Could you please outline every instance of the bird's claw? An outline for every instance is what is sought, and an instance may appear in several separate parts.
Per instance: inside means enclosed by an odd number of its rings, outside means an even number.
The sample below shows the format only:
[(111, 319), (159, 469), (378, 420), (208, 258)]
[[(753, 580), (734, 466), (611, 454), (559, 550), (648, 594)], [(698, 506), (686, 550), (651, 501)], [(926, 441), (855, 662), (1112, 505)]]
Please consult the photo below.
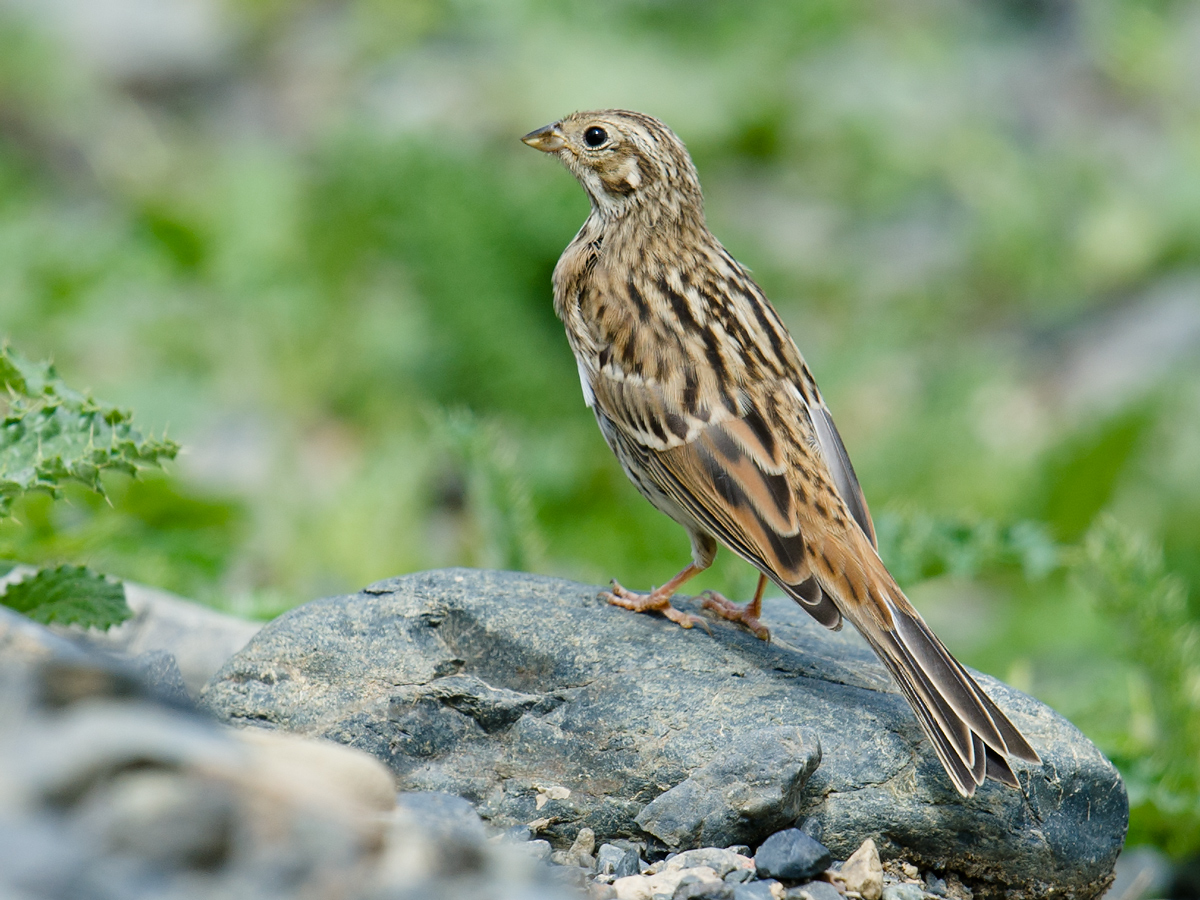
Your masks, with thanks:
[(614, 578), (611, 590), (599, 593), (599, 598), (609, 603), (634, 612), (647, 612), (654, 611), (661, 612), (667, 619), (688, 630), (698, 624), (711, 634), (711, 630), (704, 618), (681, 611), (670, 604), (670, 597), (660, 594), (657, 589), (647, 593), (631, 591), (623, 587)]
[(719, 617), (741, 625), (763, 641), (770, 642), (770, 631), (751, 610), (751, 604), (742, 605), (732, 602), (717, 592), (709, 590), (701, 594), (701, 602), (702, 608), (711, 610)]

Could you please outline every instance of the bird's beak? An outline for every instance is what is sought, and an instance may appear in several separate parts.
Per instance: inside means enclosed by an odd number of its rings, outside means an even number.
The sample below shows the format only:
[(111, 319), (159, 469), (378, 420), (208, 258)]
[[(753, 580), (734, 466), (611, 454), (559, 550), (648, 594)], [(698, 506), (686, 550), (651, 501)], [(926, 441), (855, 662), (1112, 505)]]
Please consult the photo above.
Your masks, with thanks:
[(522, 141), (535, 149), (548, 153), (554, 153), (566, 146), (565, 136), (558, 129), (558, 122), (552, 124), (531, 132), (523, 137)]

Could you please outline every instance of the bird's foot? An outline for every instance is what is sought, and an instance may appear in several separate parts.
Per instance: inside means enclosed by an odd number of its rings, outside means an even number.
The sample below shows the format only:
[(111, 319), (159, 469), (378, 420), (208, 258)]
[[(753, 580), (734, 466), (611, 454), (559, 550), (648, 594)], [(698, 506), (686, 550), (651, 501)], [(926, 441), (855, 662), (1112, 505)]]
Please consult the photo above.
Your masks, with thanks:
[(719, 617), (742, 625), (763, 641), (770, 641), (770, 630), (760, 622), (758, 615), (760, 611), (759, 604), (753, 602), (742, 605), (729, 600), (717, 592), (711, 591), (705, 591), (702, 595), (702, 607), (711, 610)]
[(698, 623), (709, 632), (708, 624), (701, 617), (686, 613), (670, 605), (671, 592), (664, 590), (668, 585), (653, 590), (648, 593), (631, 591), (623, 587), (614, 578), (611, 591), (600, 592), (599, 597), (614, 605), (636, 612), (657, 611), (683, 628), (689, 629)]

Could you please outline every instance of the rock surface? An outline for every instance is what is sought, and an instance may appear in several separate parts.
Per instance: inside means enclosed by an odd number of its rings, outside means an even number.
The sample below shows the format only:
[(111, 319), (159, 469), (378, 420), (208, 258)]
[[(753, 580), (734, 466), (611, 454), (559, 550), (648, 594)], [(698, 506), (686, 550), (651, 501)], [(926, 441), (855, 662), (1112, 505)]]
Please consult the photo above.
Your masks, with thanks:
[(869, 650), (853, 632), (828, 633), (789, 601), (767, 600), (764, 617), (775, 637), (770, 645), (723, 621), (686, 632), (657, 616), (629, 614), (597, 599), (596, 588), (555, 579), (509, 573), (449, 570), (390, 579), (354, 595), (316, 601), (274, 620), (224, 666), (202, 692), (206, 707), (230, 722), (279, 728), (349, 743), (387, 762), (405, 789), (442, 791), (467, 797), (499, 828), (525, 823), (565, 849), (584, 824), (601, 840), (647, 838), (636, 821), (647, 805), (743, 741), (773, 740), (778, 728), (797, 727), (820, 742), (823, 760), (804, 785), (798, 810), (779, 804), (840, 859), (871, 837), (885, 859), (902, 856), (926, 868), (959, 874), (978, 896), (1090, 898), (1105, 888), (1124, 836), (1129, 805), (1116, 770), (1076, 729), (1049, 708), (983, 675), (979, 680), (1029, 738), (1044, 759), (1041, 767), (1016, 763), (1020, 792), (989, 781), (971, 800), (959, 797), (945, 777), (909, 709)]
[(754, 842), (767, 832), (786, 826), (795, 820), (802, 805), (804, 784), (820, 762), (820, 748), (813, 734), (806, 738), (800, 728), (786, 726), (756, 730), (730, 738), (728, 746), (678, 784), (656, 797), (635, 818), (637, 825), (672, 848), (729, 845), (742, 842)]

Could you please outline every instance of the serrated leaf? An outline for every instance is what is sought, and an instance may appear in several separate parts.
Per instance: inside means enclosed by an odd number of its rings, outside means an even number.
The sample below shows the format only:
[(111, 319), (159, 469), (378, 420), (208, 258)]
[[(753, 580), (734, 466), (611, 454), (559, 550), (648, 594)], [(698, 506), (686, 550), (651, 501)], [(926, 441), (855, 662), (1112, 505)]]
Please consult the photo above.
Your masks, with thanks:
[(86, 628), (92, 627), (106, 629), (129, 618), (133, 614), (126, 602), (124, 584), (118, 581), (112, 581), (83, 567), (73, 566), (61, 566), (56, 568), (40, 570), (36, 575), (9, 586), (0, 599), (1, 603), (41, 623), (77, 624)]
[(140, 467), (161, 465), (161, 460), (174, 458), (179, 448), (174, 441), (144, 436), (131, 425), (131, 413), (103, 404), (65, 385), (51, 364), (29, 362), (5, 345), (0, 347), (0, 383), (7, 392), (8, 409), (0, 429), (0, 519), (7, 516), (16, 497), (33, 490), (43, 490), (57, 497), (65, 480), (79, 481), (103, 494), (102, 472), (114, 469), (135, 476)]

